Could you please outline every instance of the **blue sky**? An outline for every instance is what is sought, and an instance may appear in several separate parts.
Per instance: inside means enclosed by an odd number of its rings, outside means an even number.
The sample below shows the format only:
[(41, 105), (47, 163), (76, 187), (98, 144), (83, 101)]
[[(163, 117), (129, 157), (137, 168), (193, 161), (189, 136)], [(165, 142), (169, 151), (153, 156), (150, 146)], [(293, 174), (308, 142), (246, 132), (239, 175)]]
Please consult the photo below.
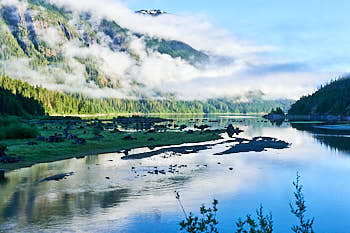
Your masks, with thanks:
[(350, 37), (350, 16), (349, 12), (350, 6), (350, 1), (295, 0), (291, 1), (269, 0), (252, 0), (244, 1), (224, 0), (220, 1), (156, 0), (130, 0), (126, 3), (132, 10), (145, 9), (162, 9), (172, 13), (180, 13), (184, 12), (191, 13), (201, 13), (207, 15), (212, 23), (222, 28), (229, 30), (235, 36), (241, 40), (246, 41), (255, 45), (266, 45), (277, 46), (280, 50), (273, 55), (278, 56), (294, 61), (305, 63), (315, 69), (319, 69), (325, 72), (336, 75), (341, 73), (350, 71), (350, 44), (348, 41)]

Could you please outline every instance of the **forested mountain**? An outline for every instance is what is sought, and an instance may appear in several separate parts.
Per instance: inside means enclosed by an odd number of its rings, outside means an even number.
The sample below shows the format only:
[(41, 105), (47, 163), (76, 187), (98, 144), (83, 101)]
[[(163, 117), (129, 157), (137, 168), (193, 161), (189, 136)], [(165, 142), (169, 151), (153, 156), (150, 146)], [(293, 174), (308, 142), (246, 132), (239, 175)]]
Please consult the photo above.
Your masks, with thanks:
[(115, 113), (253, 113), (268, 112), (273, 108), (281, 106), (286, 110), (292, 102), (287, 100), (273, 101), (259, 100), (255, 99), (250, 102), (239, 102), (233, 99), (210, 99), (206, 101), (192, 101), (166, 100), (144, 99), (140, 100), (108, 98), (91, 98), (78, 94), (66, 94), (56, 91), (50, 91), (39, 86), (35, 87), (29, 84), (19, 80), (15, 80), (4, 76), (0, 76), (0, 114), (19, 115), (33, 115), (56, 114), (92, 114)]
[[(103, 15), (94, 12), (67, 8), (53, 3), (61, 1), (37, 0), (12, 0), (10, 1), (0, 1), (0, 104), (0, 113), (18, 115), (67, 114), (124, 113), (163, 113), (168, 112), (199, 113), (218, 112), (247, 113), (269, 112), (272, 108), (281, 107), (287, 109), (291, 102), (283, 100), (273, 101), (262, 100), (262, 95), (255, 95), (248, 92), (240, 96), (220, 98), (207, 97), (207, 100), (186, 101), (178, 99), (176, 95), (170, 91), (157, 89), (167, 79), (172, 83), (189, 75), (202, 75), (201, 67), (209, 64), (211, 58), (206, 52), (201, 51), (182, 41), (141, 33), (120, 25), (113, 16)], [(147, 17), (142, 19), (155, 20), (168, 15), (163, 12), (145, 10), (138, 13), (131, 12), (131, 17)]]
[[(7, 75), (14, 76), (23, 66), (32, 73), (37, 72), (39, 77), (32, 78), (31, 82), (38, 82), (41, 76), (46, 78), (39, 81), (48, 85), (53, 85), (57, 86), (70, 85), (70, 76), (79, 77), (79, 82), (83, 82), (81, 86), (89, 87), (119, 89), (124, 88), (126, 93), (130, 95), (133, 89), (142, 88), (148, 84), (147, 80), (143, 80), (140, 75), (143, 71), (146, 58), (156, 57), (158, 53), (168, 55), (172, 58), (179, 59), (191, 66), (208, 62), (209, 56), (203, 52), (197, 50), (184, 42), (142, 34), (120, 26), (117, 22), (110, 18), (83, 11), (71, 11), (53, 4), (46, 0), (15, 0), (13, 1), (0, 1), (0, 71)], [(23, 73), (16, 78), (29, 79)]]
[(350, 116), (350, 76), (345, 76), (329, 83), (325, 85), (320, 88), (314, 93), (310, 95), (302, 97), (301, 99), (292, 105), (289, 111), (289, 115), (333, 115)]

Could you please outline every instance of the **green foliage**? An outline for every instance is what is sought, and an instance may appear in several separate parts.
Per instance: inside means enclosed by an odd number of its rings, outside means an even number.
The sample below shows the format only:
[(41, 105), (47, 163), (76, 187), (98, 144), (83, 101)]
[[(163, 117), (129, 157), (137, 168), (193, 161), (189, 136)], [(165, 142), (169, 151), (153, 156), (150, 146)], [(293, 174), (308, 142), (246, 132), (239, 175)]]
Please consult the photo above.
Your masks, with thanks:
[[(196, 233), (198, 232), (215, 233), (219, 232), (217, 226), (219, 221), (215, 218), (218, 210), (217, 207), (218, 201), (214, 199), (212, 204), (212, 208), (206, 208), (203, 204), (200, 210), (201, 217), (195, 216), (191, 213), (187, 218), (186, 213), (183, 209), (186, 219), (180, 222), (180, 232)], [(247, 215), (245, 220), (243, 220), (240, 217), (236, 223), (236, 228), (235, 233), (273, 233), (273, 222), (271, 214), (265, 216), (263, 212), (263, 207), (261, 206), (257, 211), (257, 220), (253, 219), (251, 215)], [(179, 201), (180, 197), (178, 192), (176, 197)], [(181, 201), (180, 204), (182, 206)]]
[(116, 22), (103, 19), (101, 22), (100, 27), (102, 31), (112, 39), (112, 44), (110, 45), (113, 50), (115, 46), (119, 47), (123, 45), (125, 43), (127, 36), (127, 30), (118, 25)]
[[(23, 51), (19, 45), (17, 41), (10, 31), (11, 30), (6, 30), (2, 29), (1, 31), (0, 29), (0, 43), (2, 47), (0, 51), (0, 60), (7, 59), (8, 59), (12, 57), (20, 57), (25, 55)], [(0, 27), (5, 27), (5, 23), (3, 19), (0, 18)]]
[[(49, 44), (38, 36), (40, 29), (35, 27), (34, 25), (45, 25), (45, 27), (54, 27), (68, 38), (70, 39), (79, 37), (77, 31), (72, 29), (68, 24), (69, 14), (63, 8), (59, 8), (43, 0), (29, 0), (28, 9), (23, 15), (16, 6), (6, 6), (1, 8), (0, 21), (0, 26), (5, 30), (0, 30), (0, 42), (1, 46), (0, 55), (0, 59), (14, 60), (20, 57), (28, 58), (30, 68), (36, 70), (46, 67), (53, 64), (58, 65), (66, 71), (68, 71), (66, 62), (63, 55), (57, 50), (51, 48)], [(0, 63), (0, 69), (6, 70), (6, 67), (1, 67)]]
[(0, 137), (2, 136), (3, 138), (0, 138), (1, 139), (17, 139), (34, 138), (39, 135), (37, 130), (27, 125), (23, 124), (12, 124), (12, 125), (5, 127), (0, 128), (1, 133), (2, 131), (2, 135), (0, 135)]
[[(218, 222), (216, 218), (216, 215), (218, 211), (217, 207), (218, 201), (214, 199), (213, 203), (213, 207), (208, 209), (203, 205), (200, 209), (201, 217), (194, 216), (191, 212), (188, 217), (180, 200), (180, 196), (178, 192), (175, 192), (177, 199), (185, 215), (185, 219), (179, 223), (181, 232), (187, 232), (191, 233), (200, 232), (218, 232), (218, 227), (217, 229)], [(272, 214), (264, 215), (262, 204), (256, 212), (257, 216), (255, 220), (251, 215), (247, 215), (245, 219), (239, 218), (235, 224), (236, 228), (234, 230), (235, 233), (273, 233), (273, 223)], [(290, 203), (291, 212), (297, 217), (299, 221), (299, 225), (296, 225), (291, 228), (294, 233), (314, 233), (313, 227), (314, 219), (305, 219), (306, 208), (305, 204), (304, 195), (302, 191), (302, 186), (300, 183), (300, 177), (298, 173), (296, 180), (292, 183), (295, 188), (294, 197), (295, 195), (295, 207)]]
[(302, 97), (301, 99), (291, 106), (291, 108), (287, 114), (294, 115), (341, 115), (346, 116), (350, 115), (350, 76), (346, 76), (338, 79), (320, 87), (316, 92), (311, 95)]
[(100, 70), (96, 61), (93, 57), (86, 58), (76, 57), (75, 58), (75, 59), (85, 66), (85, 71), (86, 71), (85, 75), (88, 81), (92, 81), (98, 85), (99, 87), (104, 88), (108, 87), (109, 88), (119, 88), (120, 86), (119, 82), (117, 81), (113, 81), (108, 77)]
[(56, 14), (57, 15), (63, 16), (64, 18), (68, 20), (70, 17), (68, 13), (66, 12), (64, 8), (60, 8), (55, 5), (48, 2), (49, 1), (41, 0), (28, 0), (28, 3), (34, 5), (34, 6), (43, 7), (52, 13)]
[[(99, 134), (103, 136), (98, 141), (93, 133), (93, 128), (82, 122), (83, 128), (75, 127), (68, 132), (86, 140), (85, 144), (79, 145), (72, 143), (72, 140), (65, 140), (61, 142), (53, 143), (49, 143), (45, 141), (35, 140), (39, 144), (34, 146), (28, 146), (28, 142), (32, 142), (34, 139), (10, 140), (5, 140), (0, 142), (8, 146), (7, 155), (21, 158), (20, 163), (8, 164), (2, 164), (1, 168), (10, 170), (30, 166), (37, 163), (44, 163), (72, 158), (83, 155), (93, 155), (133, 149), (137, 148), (150, 147), (154, 148), (172, 145), (178, 145), (186, 143), (196, 143), (221, 139), (220, 135), (222, 131), (211, 132), (203, 132), (195, 131), (193, 135), (186, 132), (169, 131), (161, 133), (152, 133), (153, 141), (149, 141), (150, 135), (143, 132), (116, 132), (112, 134), (109, 130), (104, 130)], [(56, 117), (44, 117), (45, 121), (52, 121), (37, 127), (41, 135), (46, 137), (62, 133), (62, 129), (59, 129), (59, 125), (65, 127), (69, 123), (59, 123)], [(138, 140), (126, 141), (122, 139), (129, 135)], [(36, 124), (37, 119), (34, 119), (30, 122)], [(62, 120), (67, 118), (58, 118)]]
[(39, 134), (37, 130), (22, 122), (21, 122), (19, 118), (15, 117), (0, 117), (0, 140), (7, 139), (17, 139), (34, 138)]
[[(65, 21), (63, 17), (58, 13), (54, 13), (50, 10), (46, 11), (39, 9), (40, 14), (36, 15), (26, 11), (23, 17), (16, 7), (6, 6), (1, 9), (0, 26), (4, 28), (4, 30), (0, 30), (0, 43), (2, 47), (0, 51), (0, 59), (4, 59), (8, 60), (13, 58), (24, 57), (30, 58), (29, 66), (33, 69), (37, 69), (55, 63), (55, 64), (65, 62), (61, 54), (57, 54), (46, 42), (39, 39), (34, 26), (33, 25), (34, 20), (37, 20), (38, 22), (52, 26), (54, 25), (63, 27), (68, 31), (66, 24), (60, 21)], [(40, 0), (35, 2), (41, 2)]]
[[(28, 95), (26, 96), (23, 95), (27, 90), (25, 86), (22, 86), (22, 89), (20, 91), (16, 90), (11, 92), (11, 91), (5, 88), (0, 84), (0, 111), (0, 115), (15, 115), (19, 116), (40, 115), (44, 115), (45, 111), (41, 104), (36, 100)], [(0, 77), (0, 82), (1, 84), (2, 79)]]
[(80, 18), (80, 23), (83, 27), (85, 32), (83, 36), (84, 42), (85, 40), (85, 46), (88, 47), (92, 44), (95, 43), (100, 44), (101, 42), (101, 40), (99, 36), (92, 26), (86, 19), (86, 15), (81, 15)]
[(184, 220), (180, 223), (181, 228), (179, 229), (183, 232), (195, 233), (199, 232), (214, 233), (218, 233), (218, 229), (217, 228), (218, 222), (216, 218), (216, 214), (218, 210), (217, 207), (218, 201), (214, 199), (213, 203), (212, 204), (212, 208), (206, 208), (203, 204), (200, 210), (201, 217), (194, 216), (192, 213)]
[(192, 63), (203, 62), (207, 62), (209, 59), (208, 55), (194, 49), (190, 46), (182, 42), (173, 40), (156, 39), (152, 38), (154, 39), (147, 39), (146, 42), (146, 47), (155, 49), (156, 50), (160, 53), (165, 54), (167, 54), (174, 58), (179, 57), (183, 59)]
[(277, 109), (272, 109), (270, 113), (270, 114), (275, 115), (280, 115), (284, 116), (285, 114), (283, 110), (279, 107), (275, 108)]
[(292, 203), (290, 203), (291, 212), (298, 218), (299, 224), (300, 225), (296, 225), (291, 228), (293, 232), (298, 233), (314, 233), (313, 227), (314, 219), (315, 218), (309, 219), (305, 219), (306, 207), (305, 202), (304, 195), (302, 191), (303, 186), (300, 183), (300, 178), (299, 173), (295, 182), (293, 182), (293, 186), (295, 187), (296, 191), (294, 192), (295, 200), (295, 205), (294, 207)]
[(4, 127), (9, 125), (12, 124), (16, 123), (16, 122), (20, 121), (20, 118), (19, 118), (15, 116), (1, 116), (0, 119), (0, 127)]
[(100, 128), (94, 128), (93, 130), (93, 134), (96, 135), (100, 135), (102, 131)]
[(127, 30), (118, 25), (116, 22), (103, 19), (101, 22), (100, 28), (101, 26), (103, 30), (105, 34), (106, 34), (112, 38), (114, 38), (119, 35), (127, 36), (126, 35)]
[(257, 212), (257, 220), (255, 220), (250, 216), (252, 215), (247, 215), (245, 220), (243, 221), (240, 217), (238, 220), (236, 224), (237, 229), (235, 233), (272, 233), (273, 231), (273, 225), (272, 214), (271, 214), (264, 216), (263, 212), (263, 208), (261, 205)]
[(184, 101), (173, 99), (158, 100), (152, 99), (142, 99), (138, 100), (128, 99), (102, 98), (91, 98), (78, 94), (66, 94), (56, 91), (50, 91), (39, 86), (34, 87), (27, 83), (4, 76), (0, 76), (0, 113), (11, 115), (22, 115), (26, 114), (33, 115), (56, 114), (99, 114), (103, 113), (107, 114), (120, 113), (249, 113), (268, 112), (274, 107), (283, 105), (287, 109), (289, 101), (270, 101), (254, 100), (251, 102), (237, 102), (231, 99), (210, 99), (206, 101)]

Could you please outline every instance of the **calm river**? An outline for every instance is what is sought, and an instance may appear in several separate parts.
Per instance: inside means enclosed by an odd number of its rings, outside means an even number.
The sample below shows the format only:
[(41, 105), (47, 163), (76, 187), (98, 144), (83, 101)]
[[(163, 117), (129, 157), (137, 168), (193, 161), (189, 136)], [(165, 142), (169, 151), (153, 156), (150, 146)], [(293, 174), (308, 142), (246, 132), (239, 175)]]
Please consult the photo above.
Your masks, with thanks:
[[(276, 233), (291, 232), (290, 228), (296, 221), (289, 209), (289, 202), (293, 200), (293, 188), (292, 184), (298, 171), (301, 176), (309, 217), (315, 217), (315, 230), (319, 233), (348, 233), (350, 228), (350, 133), (316, 129), (304, 122), (295, 124), (287, 123), (278, 126), (265, 121), (261, 117), (231, 116), (211, 116), (201, 118), (192, 119), (184, 117), (176, 117), (177, 123), (200, 124), (208, 124), (218, 128), (225, 127), (230, 123), (245, 130), (239, 137), (250, 138), (257, 136), (269, 136), (292, 143), (291, 148), (280, 150), (269, 149), (260, 153), (252, 152), (224, 155), (213, 154), (227, 150), (230, 144), (219, 144), (209, 149), (193, 154), (163, 154), (139, 160), (121, 160), (122, 154), (115, 153), (92, 156), (81, 159), (74, 159), (39, 165), (7, 173), (7, 181), (0, 183), (0, 232), (125, 232), (164, 233), (179, 232), (179, 222), (185, 218), (175, 196), (174, 191), (179, 191), (185, 211), (197, 213), (201, 204), (209, 205), (215, 197), (218, 201), (219, 232), (233, 232), (235, 220), (248, 214), (254, 214), (261, 203), (267, 213), (272, 212)], [(184, 165), (177, 172), (157, 175), (147, 173), (155, 167), (167, 169), (171, 165)], [(39, 183), (37, 181), (49, 176), (68, 172), (76, 172), (65, 180)], [(150, 149), (139, 149), (130, 153), (146, 151)]]

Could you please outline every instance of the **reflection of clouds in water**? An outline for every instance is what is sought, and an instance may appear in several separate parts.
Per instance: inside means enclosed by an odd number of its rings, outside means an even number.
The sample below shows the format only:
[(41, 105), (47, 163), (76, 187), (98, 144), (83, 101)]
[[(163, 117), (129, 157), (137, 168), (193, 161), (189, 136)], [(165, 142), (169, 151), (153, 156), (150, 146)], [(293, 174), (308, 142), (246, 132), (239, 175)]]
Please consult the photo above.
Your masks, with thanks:
[[(90, 156), (80, 160), (74, 159), (48, 164), (42, 164), (8, 173), (10, 181), (6, 186), (1, 186), (0, 195), (9, 199), (0, 199), (0, 213), (11, 212), (11, 218), (6, 225), (18, 226), (18, 230), (28, 229), (33, 232), (44, 228), (48, 231), (107, 231), (111, 229), (129, 229), (130, 225), (141, 224), (144, 219), (139, 219), (139, 216), (147, 215), (147, 221), (159, 223), (165, 216), (171, 216), (170, 221), (176, 221), (183, 218), (181, 211), (174, 194), (175, 189), (180, 192), (181, 199), (187, 211), (197, 211), (198, 207), (203, 203), (209, 204), (213, 198), (233, 203), (246, 194), (256, 198), (254, 194), (262, 192), (261, 187), (266, 184), (280, 186), (282, 182), (291, 182), (296, 172), (301, 171), (304, 176), (310, 179), (329, 170), (346, 173), (350, 168), (349, 158), (343, 157), (328, 158), (335, 154), (321, 146), (310, 134), (288, 127), (273, 127), (269, 124), (262, 126), (250, 124), (248, 118), (245, 127), (246, 131), (240, 137), (270, 136), (292, 143), (291, 148), (284, 150), (270, 150), (260, 153), (253, 152), (230, 155), (214, 156), (213, 154), (226, 150), (226, 144), (218, 145), (209, 150), (179, 157), (174, 156), (167, 159), (158, 156), (136, 161), (125, 161), (120, 159), (121, 154), (114, 153), (97, 156)], [(172, 164), (186, 164), (189, 168), (183, 169), (179, 175), (147, 175), (147, 177), (135, 178), (136, 174), (132, 172), (131, 167), (150, 168), (154, 166), (164, 168)], [(34, 185), (35, 181), (39, 180), (47, 176), (70, 171), (77, 172), (74, 176), (59, 182), (51, 182)], [(17, 222), (17, 218), (30, 219), (30, 223), (25, 221), (21, 223)], [(208, 168), (199, 168), (195, 165), (208, 164)], [(278, 193), (279, 189), (271, 189), (270, 195), (276, 195), (273, 191)], [(316, 198), (316, 196), (308, 196), (308, 200)], [(259, 196), (259, 198), (268, 198), (268, 196)], [(229, 171), (229, 167), (233, 167), (233, 171)], [(49, 227), (46, 220), (50, 219)], [(5, 228), (0, 223), (0, 229)], [(31, 207), (33, 211), (27, 211)], [(108, 176), (109, 180), (104, 178)]]
[[(106, 218), (110, 220), (123, 219), (138, 213), (148, 212), (153, 209), (163, 212), (178, 212), (178, 206), (173, 191), (179, 190), (183, 198), (183, 202), (189, 209), (199, 204), (209, 196), (230, 194), (231, 195), (243, 189), (248, 184), (253, 184), (257, 176), (258, 169), (242, 169), (248, 166), (244, 161), (237, 161), (229, 165), (240, 169), (239, 177), (235, 178), (237, 174), (230, 171), (225, 167), (215, 166), (215, 159), (207, 154), (216, 152), (218, 148), (192, 156), (174, 157), (166, 160), (158, 158), (152, 158), (140, 161), (143, 166), (168, 166), (168, 164), (191, 164), (190, 169), (178, 176), (150, 176), (143, 179), (134, 179), (128, 167), (140, 165), (138, 161), (124, 162), (116, 158), (115, 154), (100, 156), (94, 162), (102, 165), (84, 165), (85, 160), (75, 160), (65, 161), (54, 163), (58, 168), (43, 172), (42, 176), (64, 171), (76, 171), (75, 175), (59, 182), (49, 182), (36, 186), (31, 203), (25, 200), (19, 201), (18, 206), (35, 205), (37, 210), (45, 206), (45, 211), (30, 213), (37, 218), (42, 218), (44, 213), (55, 216), (54, 221), (62, 221), (64, 215), (74, 215), (87, 208), (89, 212), (88, 216), (93, 219), (87, 225), (88, 227), (105, 222)], [(122, 187), (127, 191), (116, 203), (103, 208), (104, 197), (107, 202), (112, 202), (110, 193), (117, 193), (121, 190), (115, 187)], [(75, 218), (62, 224), (63, 229), (80, 227), (81, 218)], [(205, 164), (209, 164), (209, 170), (196, 168), (196, 164)], [(28, 196), (27, 190), (23, 190), (20, 196)], [(57, 215), (55, 211), (61, 209), (63, 216)], [(110, 176), (112, 180), (106, 181), (105, 176)], [(107, 163), (112, 158), (114, 162)], [(40, 221), (35, 223), (41, 225)], [(32, 172), (29, 168), (27, 172)]]
[[(257, 182), (257, 177), (261, 177), (260, 171), (257, 167), (253, 168), (251, 164), (247, 164), (244, 160), (236, 159), (234, 164), (230, 163), (231, 158), (224, 158), (220, 161), (225, 161), (222, 166), (216, 165), (216, 159), (210, 157), (204, 158), (208, 153), (213, 154), (216, 150), (205, 152), (185, 158), (172, 158), (163, 162), (153, 158), (141, 161), (143, 166), (164, 165), (164, 162), (169, 163), (176, 162), (180, 164), (192, 162), (193, 163), (205, 163), (209, 164), (209, 170), (204, 169), (191, 172), (185, 172), (185, 174), (177, 176), (153, 176), (138, 180), (135, 180), (128, 184), (119, 184), (122, 186), (126, 185), (135, 193), (141, 195), (131, 195), (127, 197), (125, 202), (119, 203), (118, 208), (111, 208), (104, 211), (108, 219), (121, 219), (135, 215), (135, 213), (151, 215), (160, 213), (171, 212), (179, 212), (180, 210), (174, 194), (175, 189), (180, 192), (182, 201), (188, 211), (200, 205), (203, 200), (209, 200), (215, 197), (224, 196), (228, 196), (233, 197), (237, 193), (248, 188)], [(93, 218), (95, 223), (106, 221), (105, 216), (99, 215)], [(233, 166), (235, 171), (228, 171), (229, 166)], [(189, 170), (195, 169), (195, 165)], [(151, 212), (157, 210), (154, 214)], [(239, 169), (239, 173), (235, 172)]]

